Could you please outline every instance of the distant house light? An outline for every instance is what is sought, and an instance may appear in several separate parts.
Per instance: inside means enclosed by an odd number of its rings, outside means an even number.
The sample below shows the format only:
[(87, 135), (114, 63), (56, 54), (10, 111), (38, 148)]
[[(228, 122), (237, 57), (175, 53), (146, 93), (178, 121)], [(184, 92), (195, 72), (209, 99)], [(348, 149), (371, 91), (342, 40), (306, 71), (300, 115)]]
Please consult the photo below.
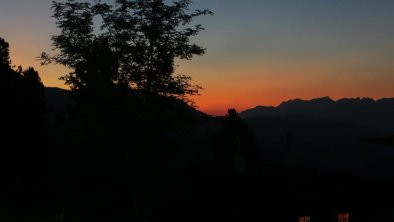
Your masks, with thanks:
[(348, 213), (339, 213), (338, 216), (338, 222), (349, 222), (350, 220), (350, 214)]
[(311, 217), (309, 216), (302, 216), (300, 217), (299, 218), (299, 222), (310, 222), (311, 221)]

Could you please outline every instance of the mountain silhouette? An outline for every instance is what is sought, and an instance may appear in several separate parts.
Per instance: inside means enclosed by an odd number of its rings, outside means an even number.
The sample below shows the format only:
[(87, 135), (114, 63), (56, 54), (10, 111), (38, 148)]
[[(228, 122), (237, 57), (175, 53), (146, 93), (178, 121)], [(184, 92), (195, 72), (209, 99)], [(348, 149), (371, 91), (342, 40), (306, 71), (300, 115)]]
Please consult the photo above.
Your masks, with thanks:
[(317, 119), (332, 119), (334, 120), (351, 122), (355, 124), (367, 125), (387, 133), (394, 132), (394, 117), (392, 114), (394, 111), (394, 98), (387, 98), (376, 100), (369, 98), (345, 98), (335, 101), (328, 97), (314, 99), (310, 100), (293, 99), (282, 103), (278, 107), (266, 106), (258, 106), (254, 108), (246, 110), (240, 113), (242, 118), (263, 117), (277, 117), (300, 116)]
[[(244, 111), (239, 114), (255, 134), (256, 142), (261, 154), (261, 159), (265, 164), (283, 165), (293, 167), (309, 168), (329, 170), (339, 170), (363, 172), (369, 173), (358, 173), (368, 176), (381, 167), (377, 163), (394, 157), (394, 151), (391, 147), (365, 142), (364, 138), (371, 138), (394, 134), (394, 118), (392, 114), (394, 110), (394, 98), (374, 100), (369, 98), (346, 98), (335, 101), (328, 97), (309, 100), (294, 99), (281, 103), (278, 107), (266, 106), (259, 106)], [(394, 168), (390, 168), (380, 173), (381, 177), (389, 176), (389, 172)]]

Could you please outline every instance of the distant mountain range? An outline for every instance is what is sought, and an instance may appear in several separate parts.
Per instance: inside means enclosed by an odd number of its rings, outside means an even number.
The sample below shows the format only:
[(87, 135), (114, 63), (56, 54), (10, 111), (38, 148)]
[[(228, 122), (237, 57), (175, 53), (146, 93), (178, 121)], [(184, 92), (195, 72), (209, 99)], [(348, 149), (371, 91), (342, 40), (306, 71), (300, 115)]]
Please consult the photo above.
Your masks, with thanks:
[(356, 124), (367, 125), (386, 132), (394, 132), (394, 98), (387, 98), (378, 100), (374, 100), (370, 98), (346, 98), (335, 101), (328, 97), (324, 97), (310, 100), (306, 100), (296, 99), (281, 103), (278, 107), (264, 106), (258, 106), (254, 108), (246, 110), (240, 113), (241, 117), (245, 118), (264, 117), (278, 117), (299, 116), (317, 119), (330, 119), (355, 123)]
[(281, 103), (278, 107), (260, 106), (240, 112), (241, 116), (255, 134), (255, 139), (261, 153), (261, 160), (267, 164), (278, 164), (287, 166), (351, 171), (359, 175), (393, 181), (394, 164), (390, 164), (394, 158), (394, 147), (378, 145), (364, 142), (363, 139), (387, 135), (394, 135), (394, 98), (375, 100), (367, 98), (342, 99), (335, 101), (328, 97), (309, 100), (296, 99)]

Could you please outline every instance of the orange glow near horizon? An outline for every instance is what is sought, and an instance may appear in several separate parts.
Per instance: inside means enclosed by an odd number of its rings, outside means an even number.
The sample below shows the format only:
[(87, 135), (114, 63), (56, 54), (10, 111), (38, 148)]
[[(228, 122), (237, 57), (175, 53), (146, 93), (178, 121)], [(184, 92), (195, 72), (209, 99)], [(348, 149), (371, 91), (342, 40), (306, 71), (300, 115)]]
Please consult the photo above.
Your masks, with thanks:
[[(335, 100), (342, 98), (369, 97), (374, 99), (385, 98), (394, 96), (394, 92), (391, 86), (394, 85), (394, 80), (389, 73), (383, 75), (370, 75), (367, 73), (358, 73), (359, 76), (366, 76), (363, 78), (355, 79), (350, 76), (331, 75), (326, 74), (345, 67), (332, 64), (316, 64), (307, 66), (303, 66), (298, 64), (288, 65), (270, 64), (260, 67), (243, 66), (223, 68), (219, 69), (213, 66), (211, 71), (209, 65), (204, 64), (203, 69), (197, 69), (198, 63), (202, 61), (199, 58), (196, 65), (193, 61), (182, 62), (176, 73), (185, 73), (193, 76), (193, 82), (201, 85), (205, 88), (201, 92), (201, 96), (194, 96), (192, 99), (199, 110), (215, 116), (220, 115), (225, 115), (229, 108), (234, 108), (239, 112), (259, 105), (268, 106), (278, 106), (281, 102), (296, 98), (305, 99), (310, 99), (327, 96)], [(41, 66), (38, 60), (32, 55), (38, 55), (39, 51), (33, 47), (28, 53), (23, 54), (21, 48), (15, 47), (11, 47), (11, 57), (14, 65), (21, 65), (25, 68), (32, 65), (39, 73), (46, 87), (57, 87), (65, 89), (68, 88), (58, 78), (62, 75), (69, 71), (61, 66), (50, 65), (46, 66)]]
[[(332, 64), (324, 65), (315, 65), (307, 67), (298, 66), (288, 67), (283, 67), (278, 64), (269, 64), (262, 67), (263, 71), (257, 68), (243, 67), (243, 70), (226, 69), (199, 74), (198, 71), (192, 71), (192, 75), (196, 83), (202, 83), (204, 89), (199, 96), (193, 98), (200, 110), (215, 115), (224, 115), (229, 108), (235, 108), (239, 111), (255, 107), (259, 105), (268, 106), (277, 106), (284, 101), (297, 98), (306, 100), (328, 96), (334, 100), (345, 98), (369, 97), (375, 99), (394, 97), (394, 91), (391, 86), (394, 84), (394, 79), (389, 71), (381, 72), (379, 76), (375, 73), (361, 72), (357, 74), (363, 78), (356, 79), (350, 75), (335, 75), (336, 71), (347, 67)], [(186, 69), (181, 73), (188, 73)], [(189, 70), (197, 70), (192, 68)]]

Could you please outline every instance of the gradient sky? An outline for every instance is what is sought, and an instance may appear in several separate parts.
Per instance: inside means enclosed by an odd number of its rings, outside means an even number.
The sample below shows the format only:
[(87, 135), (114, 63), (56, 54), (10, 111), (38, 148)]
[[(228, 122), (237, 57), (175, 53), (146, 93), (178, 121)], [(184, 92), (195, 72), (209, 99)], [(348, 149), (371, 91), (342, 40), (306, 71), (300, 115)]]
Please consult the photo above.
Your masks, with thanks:
[[(190, 75), (194, 78), (194, 82), (203, 86), (202, 96), (194, 98), (200, 109), (212, 114), (224, 114), (229, 107), (241, 110), (259, 105), (278, 105), (281, 101), (296, 98), (310, 99), (316, 97), (329, 96), (335, 99), (343, 97), (394, 97), (394, 0), (388, 0), (195, 0), (192, 8), (210, 8), (216, 15), (196, 19), (197, 23), (201, 23), (207, 28), (194, 41), (207, 48), (207, 54), (201, 57), (196, 57), (191, 61), (180, 61), (176, 72)], [(50, 51), (51, 47), (50, 37), (57, 32), (50, 10), (51, 0), (0, 0), (0, 35), (10, 43), (13, 65), (33, 66), (38, 70), (45, 85), (66, 88), (58, 77), (67, 72), (62, 67), (52, 66), (41, 67), (35, 59), (42, 51)]]

